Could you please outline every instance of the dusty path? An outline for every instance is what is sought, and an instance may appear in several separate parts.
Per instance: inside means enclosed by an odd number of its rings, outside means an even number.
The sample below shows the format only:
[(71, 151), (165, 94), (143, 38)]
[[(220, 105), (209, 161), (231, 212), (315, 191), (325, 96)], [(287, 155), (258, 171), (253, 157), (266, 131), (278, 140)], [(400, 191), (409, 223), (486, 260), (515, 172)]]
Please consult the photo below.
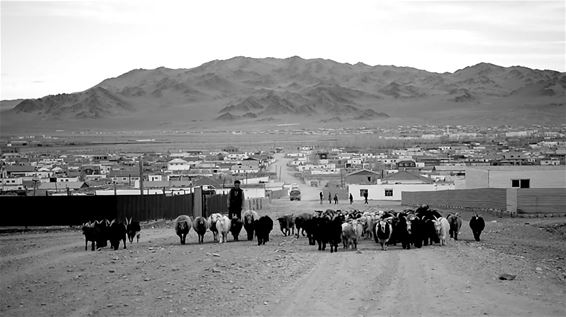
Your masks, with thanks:
[[(530, 285), (521, 281), (501, 281), (470, 265), (466, 266), (464, 259), (472, 260), (470, 254), (476, 252), (472, 246), (464, 246), (465, 242), (455, 242), (463, 246), (441, 247), (436, 246), (419, 249), (405, 250), (394, 248), (387, 251), (376, 251), (375, 246), (364, 244), (358, 252), (352, 251), (335, 254), (324, 253), (311, 271), (285, 289), (272, 300), (278, 304), (265, 308), (258, 306), (255, 315), (278, 316), (478, 316), (484, 315), (507, 316), (562, 316), (566, 315), (565, 290), (558, 287), (550, 287), (545, 291), (546, 296), (536, 293), (529, 292)], [(520, 287), (508, 287), (510, 283), (521, 284), (525, 287), (523, 293)], [(486, 256), (479, 250), (475, 256)]]
[[(205, 237), (205, 244), (199, 245), (195, 234), (191, 231), (187, 245), (180, 245), (169, 222), (143, 231), (141, 242), (119, 250), (84, 251), (84, 239), (79, 231), (0, 234), (0, 316), (31, 316), (36, 314), (51, 316), (251, 316), (473, 316), (484, 315), (507, 316), (566, 316), (566, 278), (566, 238), (561, 232), (566, 218), (532, 220), (487, 218), (487, 226), (483, 242), (472, 241), (469, 228), (463, 227), (460, 241), (450, 241), (446, 247), (431, 246), (420, 249), (403, 250), (398, 246), (393, 246), (387, 251), (381, 251), (373, 241), (365, 240), (359, 244), (359, 252), (340, 248), (338, 253), (320, 252), (304, 238), (286, 237), (275, 227), (266, 246), (257, 246), (255, 241), (242, 241), (223, 244), (213, 243), (209, 232)], [(267, 211), (259, 211), (272, 217), (290, 212), (310, 212), (319, 205), (317, 201), (297, 203), (281, 200), (272, 202)], [(502, 281), (497, 278), (502, 272), (517, 275), (514, 281)], [(385, 208), (403, 208), (398, 205)]]

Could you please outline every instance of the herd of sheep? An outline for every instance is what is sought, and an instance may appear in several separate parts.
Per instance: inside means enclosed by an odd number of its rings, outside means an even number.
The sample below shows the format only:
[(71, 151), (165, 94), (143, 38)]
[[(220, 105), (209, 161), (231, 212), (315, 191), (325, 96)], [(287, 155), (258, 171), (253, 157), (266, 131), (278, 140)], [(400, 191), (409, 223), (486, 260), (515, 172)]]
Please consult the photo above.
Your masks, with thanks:
[(237, 241), (242, 228), (246, 230), (248, 240), (252, 240), (255, 234), (259, 245), (265, 244), (269, 239), (269, 234), (273, 228), (273, 220), (268, 216), (259, 217), (257, 213), (253, 210), (249, 210), (244, 212), (241, 219), (235, 217), (231, 219), (227, 216), (216, 212), (207, 218), (199, 216), (191, 220), (191, 217), (184, 215), (177, 217), (174, 221), (175, 232), (179, 236), (181, 244), (185, 244), (186, 237), (192, 227), (197, 234), (199, 243), (203, 243), (205, 233), (209, 230), (213, 233), (213, 240), (220, 243), (227, 242), (228, 236), (228, 232), (232, 234), (234, 240)]
[[(435, 243), (445, 246), (448, 236), (456, 240), (462, 224), (462, 220), (458, 213), (452, 213), (444, 217), (437, 211), (423, 205), (415, 210), (409, 209), (400, 212), (390, 211), (360, 211), (356, 210), (346, 211), (328, 209), (324, 211), (318, 210), (311, 213), (303, 213), (297, 216), (287, 215), (277, 218), (283, 235), (307, 236), (310, 245), (318, 245), (318, 250), (325, 250), (328, 243), (331, 252), (337, 251), (340, 242), (344, 248), (357, 249), (358, 242), (362, 239), (373, 239), (381, 246), (382, 250), (387, 250), (388, 245), (401, 244), (403, 249), (410, 249), (412, 245), (417, 248)], [(257, 239), (259, 246), (269, 241), (269, 235), (273, 228), (273, 220), (267, 215), (260, 217), (253, 209), (244, 212), (241, 218), (230, 218), (217, 212), (206, 218), (199, 216), (193, 219), (186, 215), (180, 215), (174, 221), (174, 229), (182, 244), (186, 244), (186, 238), (192, 227), (198, 236), (198, 243), (203, 243), (206, 232), (211, 231), (215, 242), (223, 243), (227, 242), (229, 232), (236, 242), (243, 227), (246, 232), (247, 240)], [(125, 249), (127, 236), (131, 244), (135, 236), (139, 242), (140, 224), (130, 218), (124, 223), (106, 220), (90, 222), (83, 225), (83, 233), (85, 237), (85, 250), (87, 250), (88, 242), (92, 242), (92, 250), (106, 246), (109, 240), (112, 248), (117, 250), (122, 239)], [(475, 213), (469, 223), (475, 238), (478, 242), (485, 225), (484, 219)]]
[[(348, 248), (357, 249), (358, 241), (363, 238), (368, 239), (374, 238), (375, 242), (381, 245), (382, 250), (386, 250), (388, 245), (393, 245), (400, 243), (403, 249), (410, 249), (412, 245), (417, 248), (435, 243), (445, 245), (449, 236), (457, 241), (463, 219), (456, 213), (448, 214), (445, 218), (437, 211), (424, 205), (414, 210), (408, 209), (400, 212), (392, 211), (345, 211), (328, 209), (324, 211), (316, 211), (312, 214), (305, 213), (296, 217), (290, 216), (285, 216), (278, 219), (280, 223), (283, 234), (288, 234), (288, 230), (294, 225), (299, 230), (308, 237), (310, 245), (318, 244), (318, 250), (325, 250), (328, 243), (332, 252), (337, 251), (338, 246), (341, 242), (344, 249)], [(475, 239), (479, 241), (481, 233), (485, 226), (483, 218), (475, 214), (470, 221), (470, 226), (474, 234)]]

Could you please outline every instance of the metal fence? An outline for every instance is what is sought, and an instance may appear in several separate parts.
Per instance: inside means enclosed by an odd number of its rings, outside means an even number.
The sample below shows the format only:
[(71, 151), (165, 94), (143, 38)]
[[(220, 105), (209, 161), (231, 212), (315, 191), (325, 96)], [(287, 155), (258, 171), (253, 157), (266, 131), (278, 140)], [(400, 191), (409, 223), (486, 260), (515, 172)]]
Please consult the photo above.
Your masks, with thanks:
[[(217, 213), (228, 214), (228, 208), (227, 199), (228, 195), (222, 194), (218, 194), (214, 195), (206, 195), (203, 200), (204, 204), (203, 209), (203, 216), (208, 217), (213, 213)], [(251, 199), (245, 199), (243, 211), (247, 209), (256, 210), (262, 210), (264, 205), (266, 204), (266, 198), (251, 198)]]
[(169, 196), (161, 195), (87, 196), (0, 196), (0, 226), (38, 226), (61, 225), (78, 225), (91, 220), (110, 219), (122, 219), (126, 217), (131, 217), (135, 220), (142, 221), (157, 219), (173, 219), (182, 213), (193, 217), (193, 194)]
[(203, 200), (204, 204), (203, 209), (203, 216), (207, 217), (214, 213), (218, 213), (227, 214), (228, 212), (228, 208), (227, 199), (228, 195), (220, 194), (216, 194), (214, 195), (206, 195)]

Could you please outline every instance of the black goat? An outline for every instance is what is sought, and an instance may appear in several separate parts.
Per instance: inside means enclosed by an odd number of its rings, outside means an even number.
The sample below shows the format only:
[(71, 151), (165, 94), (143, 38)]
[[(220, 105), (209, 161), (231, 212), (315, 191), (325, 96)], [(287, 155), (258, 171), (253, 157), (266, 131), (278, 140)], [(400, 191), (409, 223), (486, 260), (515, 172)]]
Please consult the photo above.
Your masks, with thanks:
[(485, 227), (485, 223), (483, 218), (476, 213), (470, 220), (469, 224), (471, 229), (472, 229), (473, 234), (476, 241), (480, 241), (480, 236)]
[(134, 243), (133, 242), (134, 237), (137, 237), (137, 242), (139, 243), (141, 227), (140, 228), (140, 223), (137, 221), (132, 221), (131, 217), (128, 221), (128, 218), (126, 218), (126, 225), (127, 235), (130, 243)]
[(127, 231), (126, 226), (124, 223), (114, 220), (110, 223), (109, 230), (109, 238), (111, 246), (114, 250), (118, 250), (120, 242), (121, 239), (123, 242), (124, 249), (126, 249), (126, 243)]
[(95, 250), (96, 236), (94, 228), (94, 223), (88, 222), (83, 224), (82, 229), (82, 233), (84, 234), (85, 238), (85, 251), (88, 250), (88, 243), (90, 240), (91, 244), (91, 250), (93, 251)]
[(256, 220), (254, 224), (254, 225), (258, 242), (258, 246), (259, 245), (265, 244), (265, 242), (269, 241), (269, 235), (271, 231), (273, 228), (273, 223), (272, 219), (268, 216), (263, 216)]

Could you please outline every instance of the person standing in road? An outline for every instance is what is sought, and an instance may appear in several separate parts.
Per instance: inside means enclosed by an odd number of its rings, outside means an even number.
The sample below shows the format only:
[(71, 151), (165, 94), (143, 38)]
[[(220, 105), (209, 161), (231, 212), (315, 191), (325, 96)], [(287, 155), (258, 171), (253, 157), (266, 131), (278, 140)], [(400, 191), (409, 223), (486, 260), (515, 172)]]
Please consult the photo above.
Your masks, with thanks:
[(364, 204), (368, 204), (368, 193), (366, 190), (363, 195), (364, 195), (365, 202), (364, 203)]
[(323, 194), (321, 191), (319, 195), (320, 197), (320, 204), (323, 204)]
[(234, 216), (241, 220), (241, 212), (244, 206), (245, 199), (243, 190), (240, 187), (240, 180), (236, 180), (234, 183), (234, 187), (229, 191), (228, 198), (228, 217), (232, 220)]
[(334, 196), (334, 201), (336, 205), (338, 202), (338, 197), (336, 193)]
[(328, 196), (329, 204), (332, 204), (332, 197), (330, 191)]
[(349, 198), (350, 200), (350, 204), (353, 204), (353, 196), (350, 192)]

